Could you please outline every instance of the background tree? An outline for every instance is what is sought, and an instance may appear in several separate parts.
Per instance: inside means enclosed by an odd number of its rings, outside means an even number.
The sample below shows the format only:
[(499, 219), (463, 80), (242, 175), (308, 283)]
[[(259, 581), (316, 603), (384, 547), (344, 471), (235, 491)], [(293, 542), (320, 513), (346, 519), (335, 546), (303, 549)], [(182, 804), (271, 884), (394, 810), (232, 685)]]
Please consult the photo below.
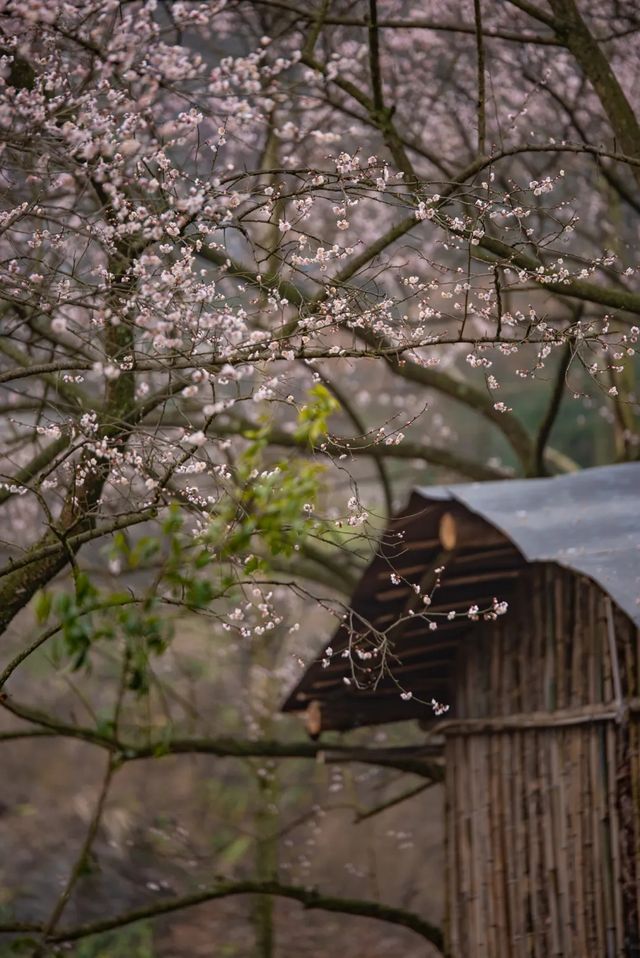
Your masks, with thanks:
[[(332, 0), (309, 8), (282, 0), (104, 2), (9, 0), (1, 4), (1, 326), (3, 567), (0, 572), (4, 738), (25, 748), (37, 737), (69, 737), (103, 750), (105, 763), (81, 844), (43, 916), (14, 901), (3, 930), (28, 932), (27, 950), (38, 955), (132, 918), (65, 924), (65, 914), (82, 889), (117, 780), (139, 760), (190, 752), (252, 760), (254, 833), (222, 836), (215, 863), (202, 888), (136, 910), (138, 919), (198, 901), (249, 892), (278, 893), (311, 906), (388, 918), (439, 944), (439, 931), (415, 915), (370, 901), (342, 901), (277, 878), (276, 853), (286, 827), (275, 813), (275, 759), (315, 757), (319, 747), (275, 730), (278, 699), (316, 643), (346, 612), (349, 593), (387, 515), (415, 481), (536, 476), (637, 456), (637, 249), (640, 130), (636, 100), (638, 11), (635, 2), (483, 0), (453, 4)], [(281, 812), (309, 797), (304, 773), (295, 763), (277, 788)], [(262, 955), (273, 953), (273, 914), (261, 895), (256, 927)], [(216, 708), (203, 729), (200, 686), (216, 690)], [(438, 763), (402, 766), (437, 781)], [(384, 768), (389, 756), (359, 750), (357, 755)], [(250, 850), (257, 852), (257, 878), (248, 869)]]

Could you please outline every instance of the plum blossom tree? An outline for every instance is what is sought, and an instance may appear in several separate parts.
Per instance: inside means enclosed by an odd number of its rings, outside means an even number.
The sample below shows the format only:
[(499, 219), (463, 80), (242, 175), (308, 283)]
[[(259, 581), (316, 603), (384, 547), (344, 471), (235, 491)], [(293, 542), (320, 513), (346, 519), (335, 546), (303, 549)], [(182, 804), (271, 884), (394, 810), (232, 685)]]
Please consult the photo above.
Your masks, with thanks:
[[(37, 953), (132, 918), (124, 915), (95, 926), (59, 927), (92, 845), (114, 774), (122, 763), (170, 750), (273, 757), (316, 755), (317, 746), (256, 738), (256, 722), (247, 740), (146, 740), (122, 726), (131, 700), (153, 693), (155, 663), (174, 641), (173, 626), (182, 610), (204, 616), (223, 637), (255, 645), (261, 670), (272, 668), (282, 688), (298, 668), (297, 635), (305, 608), (319, 604), (339, 620), (359, 568), (375, 546), (375, 531), (415, 475), (497, 479), (572, 470), (585, 461), (552, 436), (562, 408), (595, 408), (614, 438), (606, 455), (633, 459), (639, 447), (635, 375), (640, 306), (636, 279), (640, 172), (637, 36), (640, 20), (635, 0), (483, 0), (413, 4), (406, 0), (323, 0), (313, 7), (287, 0), (1, 0), (0, 5), (0, 216), (2, 443), (0, 474), (4, 560), (0, 575), (0, 631), (6, 632), (2, 706), (37, 733), (77, 737), (106, 749), (107, 768), (85, 843), (47, 922), (24, 925), (37, 938)], [(38, 697), (17, 700), (9, 687), (27, 659), (53, 641), (60, 641), (59, 668), (85, 669), (102, 646), (118, 651), (110, 720), (90, 729), (42, 711)], [(162, 906), (168, 910), (223, 895), (267, 891), (321, 907), (398, 920), (439, 946), (440, 932), (415, 916), (368, 902), (344, 902), (277, 882), (270, 872)], [(25, 636), (24, 624), (36, 616), (43, 631)]]

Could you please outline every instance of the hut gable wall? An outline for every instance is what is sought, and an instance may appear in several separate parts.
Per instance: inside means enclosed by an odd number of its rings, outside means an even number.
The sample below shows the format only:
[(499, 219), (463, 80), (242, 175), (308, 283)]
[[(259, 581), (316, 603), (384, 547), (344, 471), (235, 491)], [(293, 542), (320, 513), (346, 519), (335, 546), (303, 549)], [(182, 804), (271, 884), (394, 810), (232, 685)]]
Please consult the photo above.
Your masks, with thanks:
[(456, 718), (445, 728), (448, 939), (451, 956), (484, 958), (544, 956), (637, 956), (640, 901), (640, 728), (638, 712), (638, 629), (592, 581), (550, 564), (533, 564), (523, 572), (509, 614), (493, 623), (485, 623), (460, 646), (457, 665)]

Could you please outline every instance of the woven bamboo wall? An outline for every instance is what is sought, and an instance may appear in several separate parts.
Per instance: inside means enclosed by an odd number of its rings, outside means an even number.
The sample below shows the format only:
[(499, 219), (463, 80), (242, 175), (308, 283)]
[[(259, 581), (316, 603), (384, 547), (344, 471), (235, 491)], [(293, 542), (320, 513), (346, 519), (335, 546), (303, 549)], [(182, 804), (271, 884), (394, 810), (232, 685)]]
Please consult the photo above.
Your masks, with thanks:
[(456, 718), (446, 729), (448, 947), (452, 958), (636, 958), (640, 955), (638, 920), (640, 908), (640, 792), (639, 633), (592, 582), (550, 565), (533, 565), (525, 573), (509, 615), (473, 631), (462, 647), (456, 675)]

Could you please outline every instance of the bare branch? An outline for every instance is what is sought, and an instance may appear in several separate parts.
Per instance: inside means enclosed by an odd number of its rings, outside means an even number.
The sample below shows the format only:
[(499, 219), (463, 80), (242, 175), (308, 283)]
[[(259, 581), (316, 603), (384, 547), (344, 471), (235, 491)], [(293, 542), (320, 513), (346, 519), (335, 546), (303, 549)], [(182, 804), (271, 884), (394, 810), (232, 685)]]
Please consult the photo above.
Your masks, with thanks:
[(474, 0), (474, 8), (476, 32), (477, 82), (477, 127), (478, 153), (481, 157), (486, 151), (486, 96), (485, 73), (485, 59), (482, 18), (481, 0)]
[(412, 930), (440, 951), (443, 946), (443, 938), (440, 929), (416, 915), (398, 908), (364, 900), (340, 898), (326, 895), (314, 889), (271, 881), (247, 881), (221, 882), (194, 894), (151, 904), (113, 917), (63, 930), (49, 937), (50, 942), (70, 942), (139, 921), (232, 896), (263, 894), (287, 898), (300, 902), (307, 909), (315, 909), (376, 919)]

